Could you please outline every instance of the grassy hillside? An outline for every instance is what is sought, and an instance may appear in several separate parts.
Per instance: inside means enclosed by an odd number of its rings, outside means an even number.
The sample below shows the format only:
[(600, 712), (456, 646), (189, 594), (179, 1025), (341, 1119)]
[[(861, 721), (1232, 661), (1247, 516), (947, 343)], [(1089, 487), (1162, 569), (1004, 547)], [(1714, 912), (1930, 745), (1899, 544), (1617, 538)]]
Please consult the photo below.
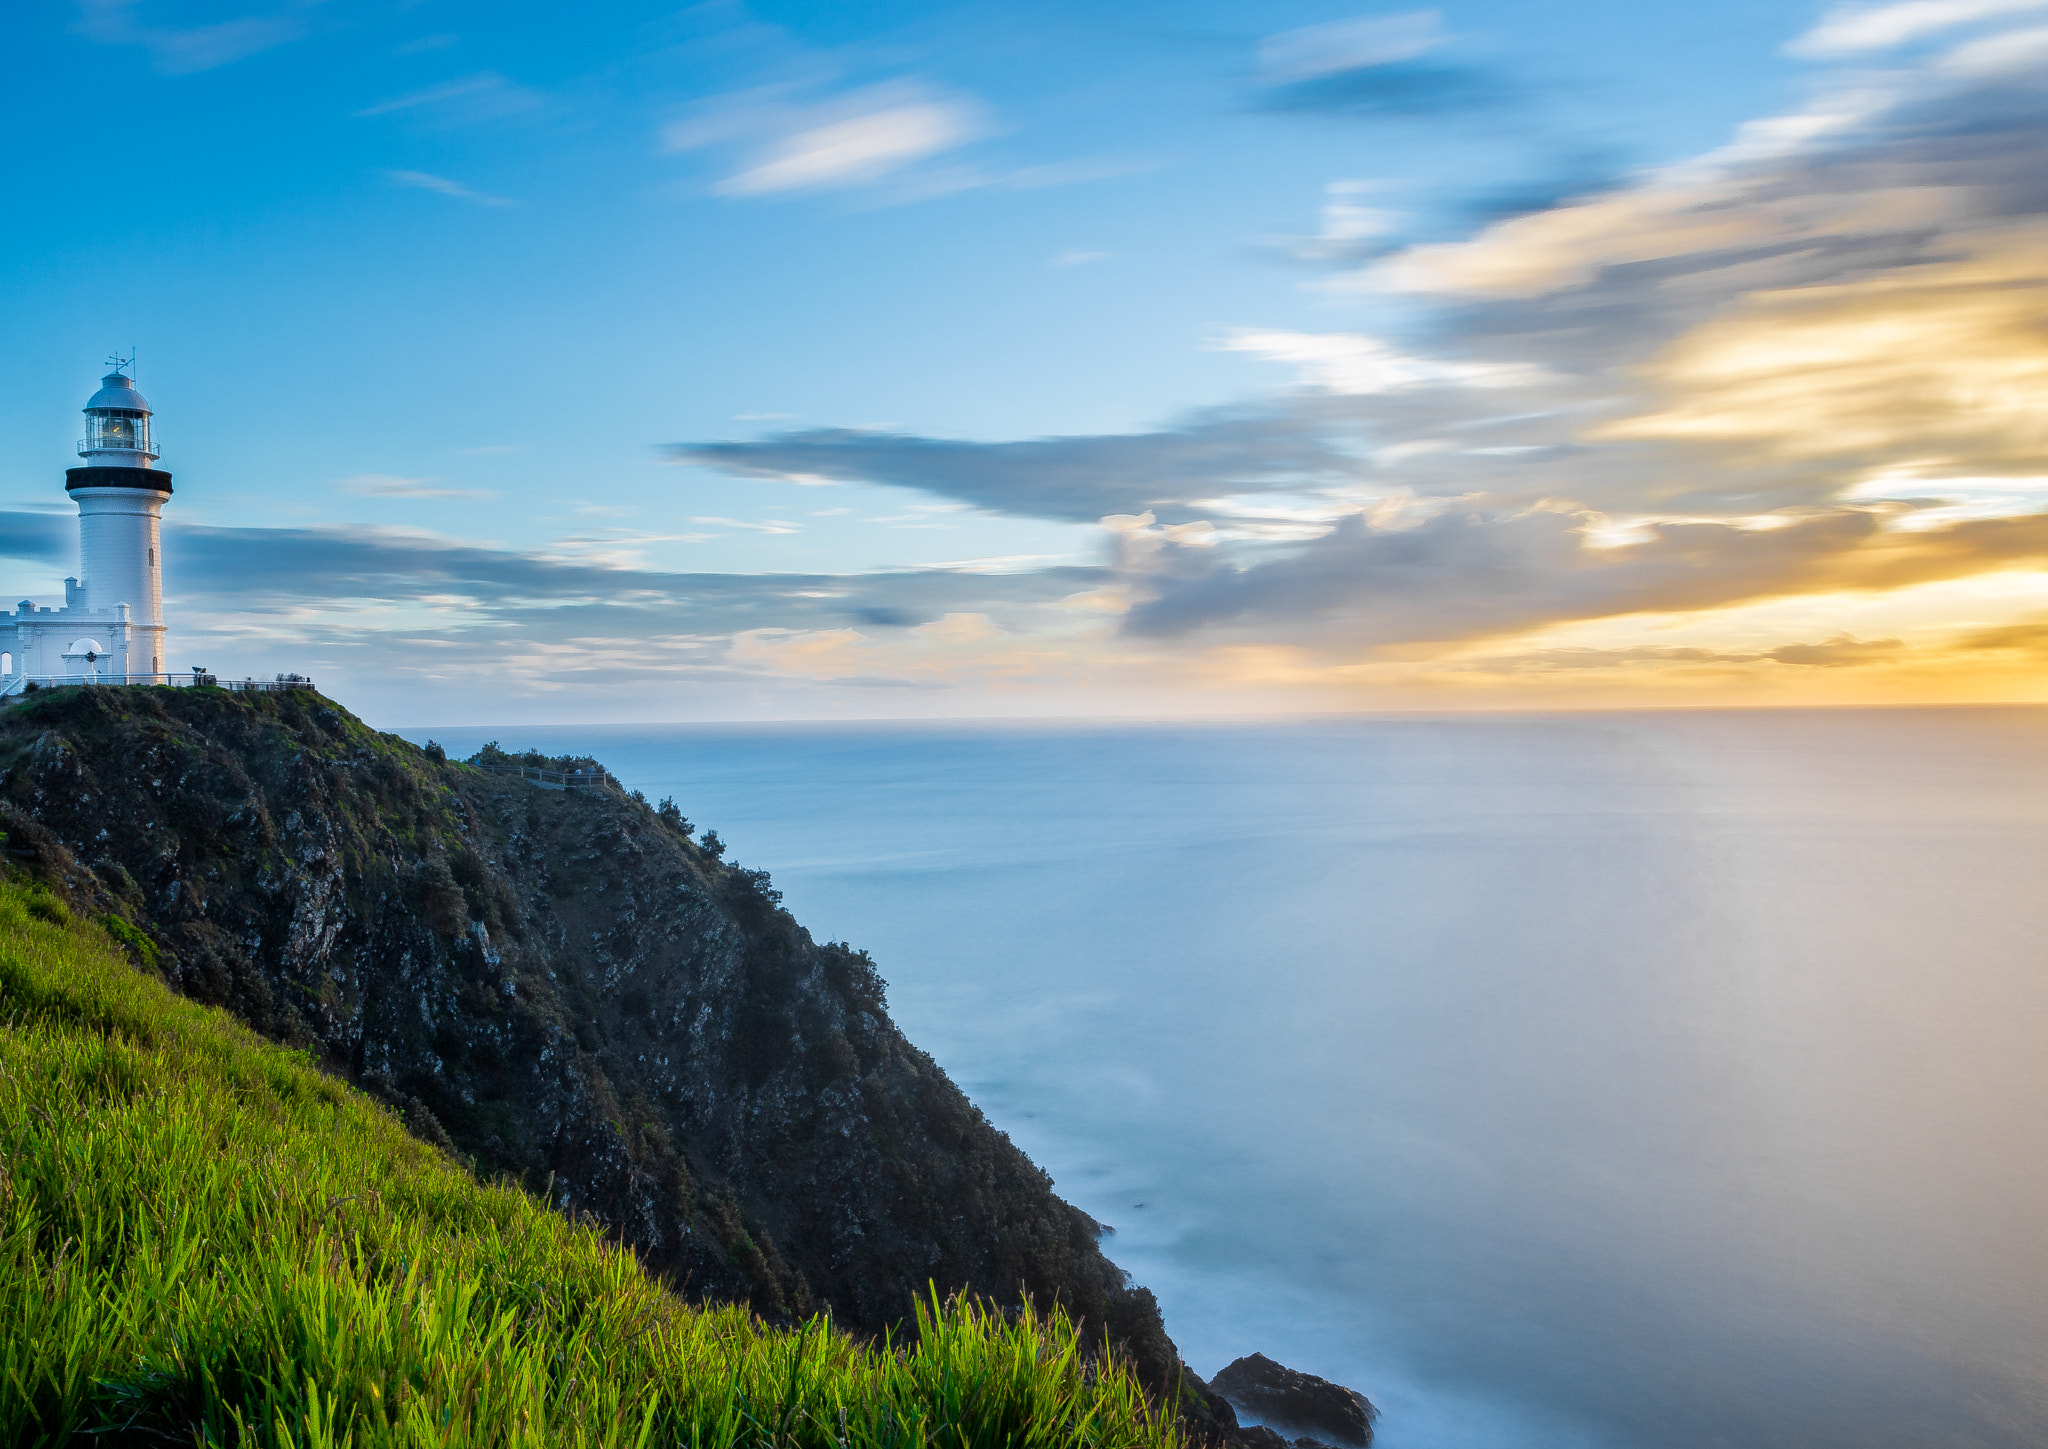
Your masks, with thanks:
[(1062, 1315), (988, 1314), (967, 1303), (922, 1309), (914, 1342), (897, 1349), (862, 1347), (819, 1318), (795, 1330), (772, 1330), (743, 1308), (693, 1308), (653, 1283), (631, 1255), (515, 1188), (482, 1184), (407, 1133), (390, 1112), (217, 1011), (177, 997), (123, 957), (147, 942), (121, 942), (24, 878), (0, 880), (0, 1444), (187, 1443), (295, 1446), (468, 1445), (768, 1445), (844, 1449), (872, 1446), (1179, 1446), (1178, 1433), (1120, 1366), (1088, 1364)]

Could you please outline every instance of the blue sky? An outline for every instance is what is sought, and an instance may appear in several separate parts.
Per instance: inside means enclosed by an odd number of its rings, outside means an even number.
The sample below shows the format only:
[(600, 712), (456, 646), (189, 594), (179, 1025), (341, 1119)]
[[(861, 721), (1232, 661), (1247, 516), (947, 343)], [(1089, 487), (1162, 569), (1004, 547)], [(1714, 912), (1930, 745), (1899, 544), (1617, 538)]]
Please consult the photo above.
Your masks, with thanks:
[[(217, 669), (307, 669), (383, 718), (718, 717), (887, 713), (1153, 713), (1610, 699), (1616, 669), (1562, 669), (1558, 648), (1617, 652), (1642, 689), (1772, 698), (1818, 686), (1773, 651), (1891, 641), (1825, 673), (1904, 698), (1989, 690), (1983, 656), (1941, 684), (1959, 630), (2031, 627), (2027, 548), (1993, 547), (2005, 608), (1915, 612), (1857, 574), (1862, 609), (1711, 624), (1700, 611), (1811, 597), (1813, 572), (1756, 585), (1600, 588), (1595, 600), (1443, 628), (1384, 623), (1383, 553), (1456, 501), (1524, 538), (1540, 505), (1640, 573), (1643, 534), (1742, 515), (1750, 542), (1828, 501), (1866, 520), (1900, 466), (1967, 476), (1940, 496), (1966, 509), (1996, 474), (2005, 517), (2035, 514), (2033, 442), (1980, 458), (1875, 452), (1740, 486), (1593, 434), (1592, 410), (1773, 288), (1841, 286), (1847, 273), (1785, 273), (1783, 238), (1711, 267), (1641, 217), (1715, 170), (1687, 214), (1746, 206), (1797, 232), (1775, 195), (1898, 194), (1868, 158), (1942, 134), (1988, 105), (2020, 149), (2041, 130), (2009, 63), (1968, 70), (1959, 46), (2021, 59), (2048, 10), (2012, 0), (1944, 0), (1847, 10), (1783, 3), (1684, 7), (1504, 0), (1427, 10), (1321, 5), (520, 6), (351, 0), (265, 5), (86, 0), (10, 10), (6, 229), (0, 231), (0, 584), (45, 596), (73, 566), (46, 531), (85, 399), (109, 350), (134, 347), (178, 487), (166, 549), (173, 627)], [(1584, 217), (1604, 239), (1538, 304), (1438, 268)], [(1442, 437), (1536, 415), (1573, 418), (1571, 434), (1456, 448), (1458, 475), (1363, 476), (1448, 450)], [(2028, 224), (2037, 210), (2001, 174), (1958, 217), (1887, 223), (1887, 235)], [(1698, 306), (1628, 292), (1652, 262), (1713, 283)], [(1588, 460), (1535, 486), (1488, 472), (1547, 449)], [(1432, 578), (1461, 595), (1493, 588), (1452, 562)], [(1190, 605), (1195, 565), (1211, 594), (1285, 602)], [(1733, 580), (1760, 566), (1739, 548), (1709, 570)], [(1575, 643), (1529, 633), (1567, 625), (1608, 631)], [(1620, 413), (1679, 415), (1647, 391)], [(1447, 422), (1448, 393), (1487, 407)], [(1884, 94), (1843, 122), (1842, 95)]]

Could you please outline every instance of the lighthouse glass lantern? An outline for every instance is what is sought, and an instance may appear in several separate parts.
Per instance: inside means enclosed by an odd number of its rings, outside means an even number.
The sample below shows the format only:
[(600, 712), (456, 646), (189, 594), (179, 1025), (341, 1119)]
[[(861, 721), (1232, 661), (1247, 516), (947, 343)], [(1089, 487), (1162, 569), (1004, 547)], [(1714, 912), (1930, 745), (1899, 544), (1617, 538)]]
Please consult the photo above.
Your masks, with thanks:
[(147, 438), (148, 418), (144, 414), (104, 411), (88, 416), (88, 449), (92, 451), (113, 450), (140, 451)]
[(114, 371), (108, 374), (85, 408), (86, 436), (79, 444), (78, 453), (106, 464), (146, 465), (143, 460), (160, 456), (153, 437), (150, 407), (123, 370), (126, 361), (118, 361)]

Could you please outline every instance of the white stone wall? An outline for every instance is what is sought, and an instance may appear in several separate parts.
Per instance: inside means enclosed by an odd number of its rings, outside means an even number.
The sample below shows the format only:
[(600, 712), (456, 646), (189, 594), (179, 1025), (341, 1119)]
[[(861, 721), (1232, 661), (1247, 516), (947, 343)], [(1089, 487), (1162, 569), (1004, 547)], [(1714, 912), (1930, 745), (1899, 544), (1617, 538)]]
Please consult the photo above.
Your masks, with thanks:
[(152, 669), (152, 660), (162, 661), (164, 627), (136, 624), (123, 609), (109, 612), (66, 609), (0, 615), (0, 651), (11, 655), (12, 671), (0, 679), (24, 675), (38, 679), (84, 678), (86, 668), (80, 660), (63, 657), (79, 640), (90, 639), (103, 648), (105, 657), (93, 665), (96, 677), (102, 680), (171, 672), (163, 663)]

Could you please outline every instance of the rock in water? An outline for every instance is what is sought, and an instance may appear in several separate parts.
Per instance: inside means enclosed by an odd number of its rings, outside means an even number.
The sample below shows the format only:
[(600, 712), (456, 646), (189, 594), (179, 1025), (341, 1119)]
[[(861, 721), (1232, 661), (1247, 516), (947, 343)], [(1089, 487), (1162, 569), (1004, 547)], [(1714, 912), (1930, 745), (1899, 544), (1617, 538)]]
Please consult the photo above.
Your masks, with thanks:
[(1209, 1384), (1239, 1412), (1283, 1433), (1347, 1449), (1365, 1449), (1372, 1443), (1377, 1410), (1362, 1394), (1341, 1385), (1288, 1368), (1256, 1352), (1230, 1363)]

